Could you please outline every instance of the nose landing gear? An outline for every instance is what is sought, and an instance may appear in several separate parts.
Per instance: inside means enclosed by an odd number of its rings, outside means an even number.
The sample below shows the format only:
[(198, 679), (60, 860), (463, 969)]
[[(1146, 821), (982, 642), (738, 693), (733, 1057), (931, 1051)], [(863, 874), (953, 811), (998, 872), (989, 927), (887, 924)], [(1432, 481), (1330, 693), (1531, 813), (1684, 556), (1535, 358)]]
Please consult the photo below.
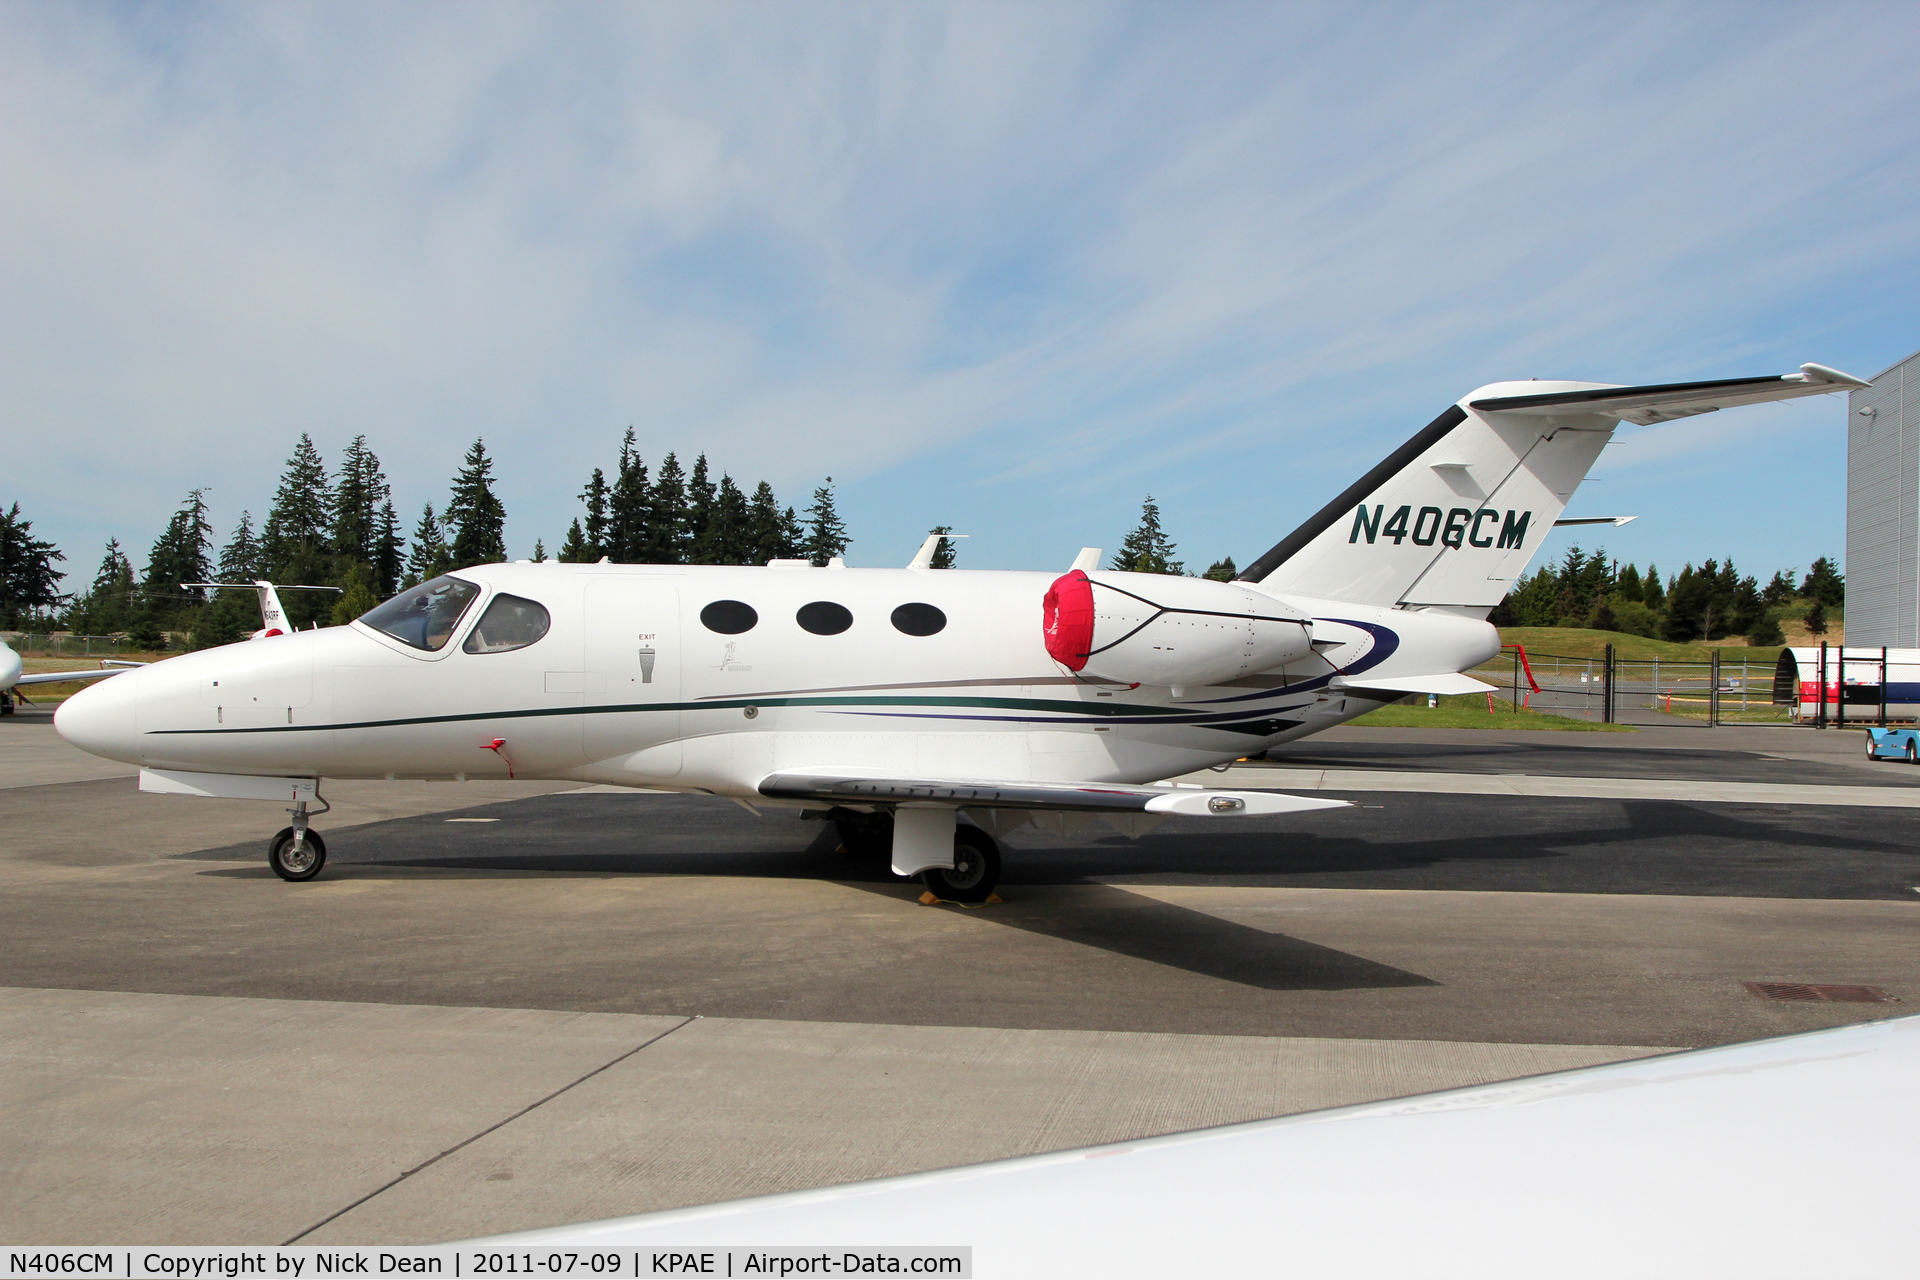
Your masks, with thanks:
[[(295, 824), (279, 831), (269, 843), (268, 860), (270, 868), (283, 880), (297, 882), (311, 880), (317, 876), (325, 865), (326, 847), (319, 834), (309, 829), (308, 825), (311, 815), (305, 801), (296, 801), (289, 811)], [(322, 799), (324, 807), (317, 812), (323, 814), (331, 809)]]

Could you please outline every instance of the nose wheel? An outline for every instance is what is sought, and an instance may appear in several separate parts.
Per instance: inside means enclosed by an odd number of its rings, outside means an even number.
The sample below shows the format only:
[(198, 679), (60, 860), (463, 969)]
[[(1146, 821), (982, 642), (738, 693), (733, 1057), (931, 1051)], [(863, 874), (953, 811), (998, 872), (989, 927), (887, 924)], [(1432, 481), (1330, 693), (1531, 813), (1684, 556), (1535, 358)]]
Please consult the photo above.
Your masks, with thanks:
[[(309, 829), (310, 812), (305, 801), (298, 801), (287, 811), (293, 816), (293, 824), (277, 833), (269, 843), (268, 862), (273, 872), (283, 880), (297, 882), (310, 880), (318, 876), (325, 864), (326, 846), (318, 833)], [(331, 805), (326, 805), (319, 812), (327, 812)]]
[(268, 857), (270, 868), (283, 880), (298, 882), (314, 879), (323, 868), (326, 856), (325, 844), (317, 832), (309, 831), (300, 834), (291, 826), (279, 832), (270, 843)]
[(950, 902), (983, 903), (992, 894), (1000, 874), (1001, 860), (997, 844), (988, 833), (976, 827), (958, 824), (954, 832), (954, 868), (930, 868), (922, 873), (923, 881), (934, 896)]

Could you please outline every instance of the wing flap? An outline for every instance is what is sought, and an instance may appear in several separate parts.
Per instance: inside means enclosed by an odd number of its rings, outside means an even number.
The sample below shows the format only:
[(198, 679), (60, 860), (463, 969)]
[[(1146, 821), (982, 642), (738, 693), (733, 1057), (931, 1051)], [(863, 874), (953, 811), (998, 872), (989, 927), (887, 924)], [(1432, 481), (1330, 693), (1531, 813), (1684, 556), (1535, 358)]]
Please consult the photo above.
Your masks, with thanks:
[(979, 780), (885, 778), (838, 772), (785, 772), (763, 778), (756, 789), (767, 798), (847, 804), (950, 805), (959, 808), (1021, 809), (1108, 814), (1140, 813), (1215, 817), (1296, 812), (1347, 806), (1347, 802), (1261, 791), (1235, 791), (1122, 784)]

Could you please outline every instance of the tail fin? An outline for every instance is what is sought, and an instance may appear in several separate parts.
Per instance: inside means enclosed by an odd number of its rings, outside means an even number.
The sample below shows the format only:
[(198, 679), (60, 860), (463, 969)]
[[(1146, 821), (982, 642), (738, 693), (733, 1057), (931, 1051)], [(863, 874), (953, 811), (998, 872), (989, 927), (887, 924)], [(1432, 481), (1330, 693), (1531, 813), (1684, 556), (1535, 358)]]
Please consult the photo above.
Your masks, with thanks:
[(262, 616), (262, 628), (256, 638), (266, 638), (281, 635), (293, 629), (288, 621), (274, 584), (265, 580), (256, 580), (253, 584), (257, 590)]
[(1818, 365), (1803, 365), (1800, 374), (1632, 388), (1571, 382), (1508, 382), (1482, 387), (1448, 410), (1253, 564), (1240, 577), (1272, 592), (1379, 605), (1447, 606), (1483, 612), (1500, 601), (1524, 571), (1622, 419), (1647, 424), (1738, 405), (1841, 391), (1866, 383)]

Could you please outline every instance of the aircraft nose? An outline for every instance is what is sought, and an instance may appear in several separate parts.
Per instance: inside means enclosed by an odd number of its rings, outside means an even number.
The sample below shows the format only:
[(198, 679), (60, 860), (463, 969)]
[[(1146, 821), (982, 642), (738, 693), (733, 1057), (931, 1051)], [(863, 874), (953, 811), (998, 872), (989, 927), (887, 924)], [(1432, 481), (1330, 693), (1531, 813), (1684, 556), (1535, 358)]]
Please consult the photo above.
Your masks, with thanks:
[(69, 743), (92, 754), (129, 763), (140, 764), (135, 715), (137, 671), (130, 670), (124, 674), (104, 679), (67, 698), (56, 710), (54, 720), (56, 731)]

